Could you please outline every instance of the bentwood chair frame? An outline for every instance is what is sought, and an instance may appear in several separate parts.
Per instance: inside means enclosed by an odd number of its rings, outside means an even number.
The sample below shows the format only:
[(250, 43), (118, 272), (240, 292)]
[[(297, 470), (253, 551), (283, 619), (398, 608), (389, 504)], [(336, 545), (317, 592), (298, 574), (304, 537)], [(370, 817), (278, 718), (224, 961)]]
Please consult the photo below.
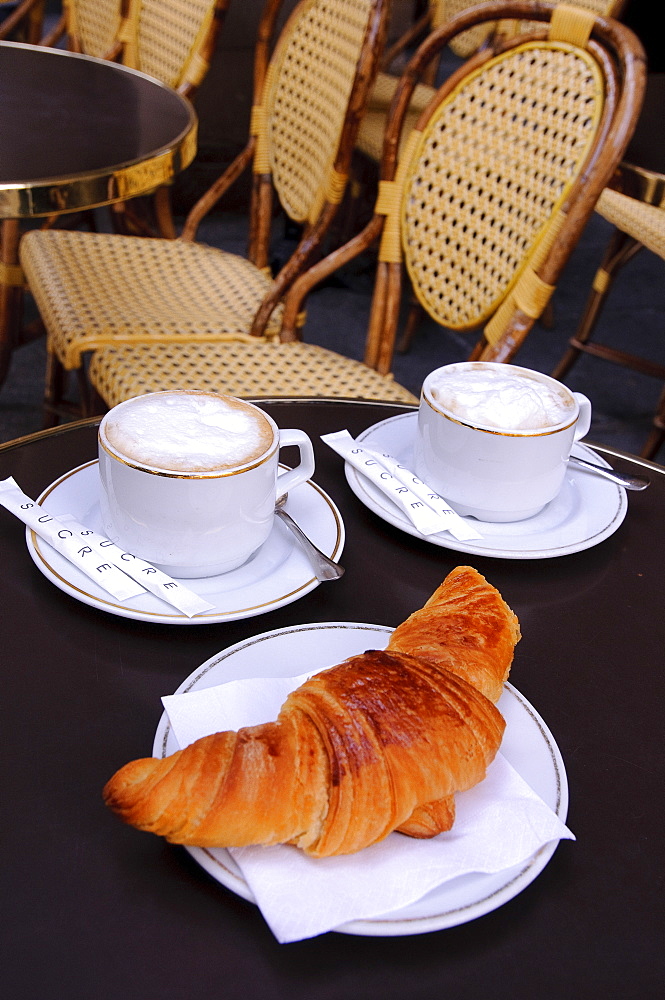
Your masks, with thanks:
[(42, 35), (46, 0), (20, 0), (15, 9), (5, 19), (0, 25), (0, 40), (13, 39), (19, 34), (22, 40), (30, 44), (38, 44)]
[[(482, 333), (469, 358), (504, 362), (512, 359), (549, 301), (564, 266), (602, 192), (614, 174), (634, 128), (644, 92), (645, 54), (635, 35), (616, 20), (558, 4), (515, 1), (490, 3), (465, 12), (427, 37), (407, 67), (396, 90), (387, 125), (381, 171), (379, 198), (373, 219), (360, 235), (312, 270), (295, 285), (286, 305), (285, 327), (298, 311), (298, 297), (380, 237), (381, 243), (365, 357), (366, 363), (383, 374), (391, 370), (405, 264), (416, 295), (427, 312), (444, 327), (467, 331), (482, 328)], [(576, 165), (577, 178), (562, 187), (553, 215), (534, 233), (519, 265), (503, 278), (506, 294), (492, 294), (483, 307), (486, 315), (458, 322), (446, 309), (435, 306), (436, 293), (427, 297), (418, 286), (419, 276), (408, 258), (412, 250), (405, 228), (404, 208), (415, 195), (400, 187), (412, 168), (418, 141), (437, 113), (424, 111), (409, 141), (409, 148), (398, 162), (401, 130), (414, 89), (427, 65), (455, 34), (484, 20), (524, 20), (551, 21), (557, 33), (563, 29), (564, 48), (569, 14), (575, 35), (582, 23), (590, 33), (588, 45), (582, 44), (604, 74), (605, 97), (596, 133), (583, 160)], [(494, 59), (510, 51), (546, 39), (547, 29), (512, 37), (496, 35), (439, 89), (434, 104), (443, 108), (468, 73), (479, 72)], [(459, 263), (454, 239), (442, 256), (439, 286)], [(482, 215), (493, 211), (490, 203), (478, 203), (473, 210)], [(510, 184), (503, 197), (510, 200)], [(462, 220), (450, 219), (453, 228)], [(497, 218), (498, 227), (507, 223)], [(510, 182), (519, 185), (519, 177)]]
[[(65, 370), (77, 370), (85, 413), (90, 409), (84, 375), (84, 358), (87, 353), (145, 342), (156, 349), (159, 343), (176, 346), (202, 340), (208, 343), (275, 341), (280, 338), (282, 300), (294, 281), (319, 253), (342, 200), (357, 131), (383, 46), (387, 20), (387, 0), (340, 0), (340, 4), (325, 6), (317, 0), (304, 0), (292, 11), (271, 56), (271, 44), (282, 0), (267, 0), (259, 25), (254, 64), (254, 100), (248, 142), (222, 176), (191, 210), (178, 240), (150, 240), (95, 233), (36, 232), (25, 234), (20, 256), (48, 332), (49, 372), (47, 376), (46, 409), (50, 414), (68, 411), (62, 393)], [(238, 286), (233, 288), (234, 303), (227, 312), (231, 328), (225, 329), (225, 319), (193, 321), (191, 315), (175, 321), (171, 314), (138, 330), (134, 322), (104, 327), (103, 321), (92, 331), (80, 317), (80, 300), (64, 308), (77, 327), (62, 333), (62, 305), (51, 294), (58, 283), (58, 261), (65, 246), (71, 259), (108, 287), (107, 253), (137, 260), (144, 290), (150, 282), (145, 258), (161, 253), (161, 260), (193, 262), (192, 289), (182, 288), (182, 302), (194, 296), (203, 308), (216, 295), (201, 274), (230, 267)], [(298, 69), (297, 52), (308, 30), (308, 17), (331, 24), (328, 30), (340, 34), (339, 11), (344, 9), (357, 26), (366, 25), (352, 57), (346, 47), (346, 93), (331, 94), (331, 114), (326, 109), (324, 127), (338, 130), (316, 151), (319, 163), (312, 158), (295, 169), (282, 145), (302, 135), (300, 112), (289, 124), (288, 102), (278, 87)], [(249, 218), (249, 260), (194, 243), (199, 223), (250, 165), (253, 173)], [(270, 237), (275, 194), (289, 216), (303, 225), (303, 234), (296, 249), (273, 279), (269, 273)], [(312, 89), (301, 85), (305, 119), (311, 111)], [(330, 62), (330, 50), (320, 46), (319, 67)], [(78, 288), (84, 298), (89, 294), (90, 284), (85, 275)], [(297, 173), (304, 179), (304, 193), (292, 190)], [(279, 99), (286, 108), (276, 115), (271, 102)], [(125, 300), (108, 306), (121, 315)], [(277, 132), (278, 147), (271, 148), (272, 130)], [(330, 125), (337, 109), (340, 124)], [(122, 283), (122, 265), (114, 276)]]
[[(399, 58), (422, 43), (428, 33), (434, 32), (460, 14), (477, 5), (478, 0), (427, 0), (423, 14), (386, 51), (358, 133), (357, 150), (361, 155), (357, 167), (358, 178), (367, 176), (366, 162), (378, 164), (381, 159), (387, 116), (399, 75), (390, 70)], [(402, 142), (406, 139), (421, 113), (427, 108), (435, 93), (435, 81), (442, 76), (442, 70), (450, 72), (489, 42), (493, 35), (502, 34), (508, 36), (534, 28), (534, 22), (506, 20), (484, 22), (453, 36), (448, 47), (452, 58), (446, 59), (443, 50), (427, 67), (413, 93), (402, 131)], [(577, 0), (576, 5), (598, 13), (618, 18), (627, 0)], [(414, 298), (405, 324), (399, 350), (406, 350), (410, 344), (422, 315), (422, 311)], [(360, 202), (367, 184), (358, 180), (355, 186), (355, 201)], [(374, 171), (370, 168), (370, 187), (375, 187)]]

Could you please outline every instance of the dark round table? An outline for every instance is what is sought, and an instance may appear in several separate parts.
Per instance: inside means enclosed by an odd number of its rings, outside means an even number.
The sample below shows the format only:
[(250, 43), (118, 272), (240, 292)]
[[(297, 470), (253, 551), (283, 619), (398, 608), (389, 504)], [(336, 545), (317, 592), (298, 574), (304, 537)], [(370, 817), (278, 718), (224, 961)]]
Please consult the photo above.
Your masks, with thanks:
[(167, 183), (193, 160), (196, 151), (197, 119), (191, 103), (171, 88), (142, 73), (113, 62), (52, 48), (11, 42), (0, 42), (0, 301), (0, 385), (4, 377), (11, 349), (19, 339), (20, 292), (23, 281), (18, 260), (20, 220), (90, 209), (139, 196)]
[[(554, 559), (510, 560), (465, 555), (421, 541), (386, 523), (357, 500), (346, 482), (341, 459), (318, 440), (322, 433), (348, 428), (354, 435), (405, 407), (323, 401), (263, 402), (280, 425), (305, 429), (316, 443), (316, 480), (339, 505), (347, 531), (342, 581), (321, 586), (296, 603), (248, 621), (185, 627), (152, 624), (116, 617), (78, 602), (52, 585), (34, 566), (27, 552), (23, 526), (0, 508), (0, 547), (3, 584), (3, 686), (0, 710), (3, 751), (1, 775), (3, 885), (0, 978), (4, 996), (32, 1000), (53, 996), (77, 1000), (242, 997), (252, 1000), (398, 1000), (453, 996), (458, 1000), (607, 996), (640, 1000), (663, 995), (663, 724), (665, 621), (663, 609), (665, 469), (602, 450), (624, 472), (649, 470), (654, 483), (644, 493), (630, 494), (628, 514), (616, 533), (592, 549)], [(298, 622), (359, 621), (395, 625), (424, 602), (453, 566), (471, 563), (496, 585), (520, 618), (522, 633), (510, 679), (545, 719), (563, 754), (570, 786), (569, 826), (578, 839), (561, 843), (541, 875), (510, 902), (474, 921), (430, 934), (385, 938), (330, 934), (288, 945), (278, 945), (257, 910), (208, 876), (185, 850), (124, 826), (101, 803), (101, 786), (121, 763), (150, 753), (162, 702), (197, 665), (240, 639)], [(0, 478), (12, 477), (33, 497), (59, 476), (96, 455), (96, 419), (47, 431), (0, 447)]]
[(171, 88), (142, 73), (113, 62), (57, 49), (0, 41), (0, 75), (2, 95), (0, 113), (0, 218), (28, 218), (95, 207), (142, 194), (165, 182), (190, 163), (196, 151), (196, 116), (191, 103)]

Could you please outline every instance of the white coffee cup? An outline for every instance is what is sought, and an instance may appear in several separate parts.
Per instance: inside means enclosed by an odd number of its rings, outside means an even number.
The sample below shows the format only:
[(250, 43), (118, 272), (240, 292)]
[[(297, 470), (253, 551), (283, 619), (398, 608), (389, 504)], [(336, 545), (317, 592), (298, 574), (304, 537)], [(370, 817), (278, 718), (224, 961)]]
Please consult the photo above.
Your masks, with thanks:
[(437, 369), (426, 377), (422, 389), (415, 448), (415, 470), (422, 480), (443, 496), (459, 514), (472, 516), (485, 521), (518, 521), (535, 515), (560, 492), (573, 443), (587, 434), (591, 419), (591, 404), (583, 394), (572, 391), (547, 375), (520, 366), (487, 362), (460, 362)]
[[(302, 430), (280, 429), (260, 407), (234, 397), (186, 390), (169, 390), (135, 397), (119, 404), (106, 414), (99, 427), (100, 503), (104, 533), (127, 551), (176, 578), (208, 577), (239, 568), (267, 539), (272, 529), (276, 497), (297, 487), (313, 475), (315, 462), (311, 440)], [(278, 460), (281, 447), (297, 445), (301, 461), (294, 469), (279, 473)]]

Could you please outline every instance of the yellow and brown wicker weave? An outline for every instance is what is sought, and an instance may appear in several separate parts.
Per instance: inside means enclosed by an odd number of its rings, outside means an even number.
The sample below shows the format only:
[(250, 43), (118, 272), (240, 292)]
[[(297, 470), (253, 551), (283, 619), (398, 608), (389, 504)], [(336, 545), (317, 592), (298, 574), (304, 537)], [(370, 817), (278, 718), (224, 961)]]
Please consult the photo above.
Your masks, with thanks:
[[(52, 377), (47, 384), (47, 404), (59, 405), (59, 368), (83, 370), (83, 355), (110, 346), (149, 344), (156, 350), (160, 341), (170, 350), (172, 342), (211, 340), (220, 351), (228, 341), (271, 342), (281, 336), (281, 302), (289, 287), (314, 257), (341, 203), (358, 126), (376, 70), (386, 26), (386, 0), (302, 0), (289, 17), (269, 62), (267, 57), (280, 3), (268, 0), (259, 28), (255, 68), (255, 97), (248, 145), (206, 196), (192, 210), (179, 240), (152, 240), (104, 234), (31, 232), (22, 240), (21, 259), (47, 330)], [(249, 163), (254, 177), (250, 214), (250, 251), (248, 260), (193, 242), (200, 219)], [(273, 191), (291, 217), (303, 223), (303, 235), (298, 247), (274, 279), (268, 273)]]
[(92, 355), (89, 378), (107, 407), (136, 395), (172, 388), (206, 390), (247, 397), (325, 397), (387, 401), (416, 404), (418, 399), (390, 377), (381, 375), (361, 362), (352, 360), (327, 349), (301, 342), (266, 344), (192, 342), (185, 345), (181, 343), (110, 347)]
[[(399, 78), (389, 71), (393, 61), (418, 39), (448, 23), (459, 14), (476, 5), (479, 0), (429, 0), (422, 16), (385, 54), (382, 71), (378, 74), (358, 135), (357, 148), (374, 162), (380, 162), (388, 110)], [(455, 56), (466, 59), (482, 48), (493, 34), (500, 33), (509, 36), (517, 31), (525, 33), (537, 27), (537, 22), (529, 21), (486, 21), (452, 37), (448, 46)], [(424, 73), (425, 82), (418, 85), (414, 93), (404, 126), (404, 133), (408, 135), (418, 116), (434, 95), (434, 88), (427, 83), (437, 75), (437, 64), (436, 60)], [(627, 0), (576, 0), (576, 6), (601, 14), (619, 18)]]
[(643, 202), (617, 191), (608, 188), (601, 195), (596, 210), (599, 214), (614, 226), (620, 229), (652, 252), (665, 259), (665, 203), (651, 204)]
[(101, 58), (120, 59), (125, 65), (138, 69), (192, 98), (207, 73), (222, 21), (230, 0), (62, 0), (62, 15), (50, 32), (41, 39), (41, 44), (54, 45), (65, 36), (70, 50)]
[(48, 34), (42, 38), (41, 44), (52, 46), (57, 44), (65, 36), (69, 50), (99, 58), (114, 59), (120, 56), (122, 50), (121, 33), (121, 26), (128, 11), (129, 0), (62, 0), (62, 9), (61, 16)]
[(123, 62), (171, 86), (191, 99), (207, 74), (223, 17), (229, 4), (229, 0), (137, 0), (124, 0), (129, 3), (128, 15), (122, 26)]
[[(467, 12), (425, 39), (401, 78), (387, 131), (376, 216), (366, 231), (368, 239), (381, 232), (379, 262), (365, 362), (385, 374), (391, 368), (403, 272), (407, 272), (417, 301), (438, 323), (451, 330), (482, 332), (470, 357), (501, 361), (510, 360), (547, 304), (564, 265), (602, 191), (613, 176), (634, 127), (644, 91), (644, 51), (632, 32), (615, 20), (563, 4), (491, 3)], [(454, 34), (484, 19), (521, 21), (528, 15), (544, 23), (537, 31), (508, 38), (497, 34), (438, 90), (438, 105), (424, 114), (404, 145), (400, 130), (421, 71)], [(349, 257), (344, 249), (338, 256), (336, 266)], [(290, 300), (287, 313), (298, 307)]]

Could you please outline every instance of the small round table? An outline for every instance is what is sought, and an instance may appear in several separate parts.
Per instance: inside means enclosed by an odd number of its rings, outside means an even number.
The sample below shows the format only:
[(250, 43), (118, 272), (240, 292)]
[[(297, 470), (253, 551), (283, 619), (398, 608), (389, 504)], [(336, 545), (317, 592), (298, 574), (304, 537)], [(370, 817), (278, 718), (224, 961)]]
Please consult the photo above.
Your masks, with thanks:
[(90, 209), (140, 196), (167, 182), (192, 161), (196, 151), (197, 118), (191, 103), (171, 88), (142, 73), (116, 63), (58, 49), (0, 41), (0, 77), (3, 95), (0, 105), (0, 217), (0, 381), (2, 385), (13, 347), (22, 342), (19, 319), (23, 276), (17, 259), (21, 220)]

